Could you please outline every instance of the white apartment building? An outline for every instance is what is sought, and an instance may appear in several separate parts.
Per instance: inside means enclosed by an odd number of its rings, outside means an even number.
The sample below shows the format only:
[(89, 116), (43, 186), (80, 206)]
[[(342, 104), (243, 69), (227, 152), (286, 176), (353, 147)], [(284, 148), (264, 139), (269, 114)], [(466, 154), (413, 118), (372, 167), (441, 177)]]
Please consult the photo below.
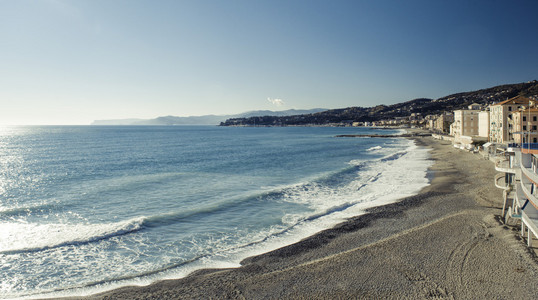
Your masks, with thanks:
[(455, 110), (454, 113), (454, 122), (451, 127), (451, 131), (452, 135), (456, 137), (463, 136), (478, 136), (479, 132), (479, 119), (478, 115), (480, 111), (478, 110)]
[(478, 113), (479, 126), (478, 124), (479, 129), (478, 136), (482, 137), (489, 138), (490, 118), (489, 119), (490, 113), (489, 111), (482, 111)]
[(514, 143), (538, 143), (538, 108), (530, 108), (523, 110), (513, 113)]
[(517, 96), (512, 98), (490, 106), (490, 118), (489, 141), (495, 143), (505, 143), (515, 140), (513, 135), (514, 129), (512, 124), (513, 118), (513, 113), (529, 106), (532, 100), (522, 96)]

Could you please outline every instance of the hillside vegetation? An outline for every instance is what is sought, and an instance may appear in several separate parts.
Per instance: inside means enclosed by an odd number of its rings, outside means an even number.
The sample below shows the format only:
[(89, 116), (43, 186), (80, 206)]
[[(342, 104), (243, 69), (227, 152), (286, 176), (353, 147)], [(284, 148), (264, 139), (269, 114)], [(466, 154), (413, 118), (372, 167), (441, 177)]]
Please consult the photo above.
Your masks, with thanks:
[(437, 99), (420, 98), (401, 103), (390, 105), (380, 105), (372, 107), (351, 107), (339, 109), (334, 109), (316, 113), (287, 116), (260, 116), (244, 118), (230, 118), (220, 124), (222, 126), (281, 126), (304, 125), (322, 125), (339, 123), (358, 122), (370, 122), (382, 120), (388, 120), (403, 117), (407, 117), (414, 113), (419, 113), (424, 116), (429, 115), (439, 114), (446, 111), (450, 111), (465, 108), (471, 104), (476, 103), (486, 106), (520, 95), (530, 97), (534, 97), (538, 96), (538, 82), (535, 80), (525, 83), (511, 84), (502, 85), (470, 92), (464, 92), (450, 95)]

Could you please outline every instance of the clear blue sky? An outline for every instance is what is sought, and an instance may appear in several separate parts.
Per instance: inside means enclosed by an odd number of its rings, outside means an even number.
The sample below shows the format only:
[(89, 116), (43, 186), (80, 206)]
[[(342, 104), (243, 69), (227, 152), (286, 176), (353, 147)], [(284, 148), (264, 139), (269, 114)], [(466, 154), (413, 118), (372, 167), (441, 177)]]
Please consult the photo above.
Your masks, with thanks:
[[(336, 108), (398, 103), (420, 97), (438, 98), (456, 92), (475, 90), (500, 84), (521, 82), (538, 79), (538, 1), (446, 1), (442, 0), (406, 1), (307, 1), (203, 0), (188, 1), (36, 0), (0, 0), (0, 124), (87, 124), (96, 119), (135, 118), (152, 118), (164, 115), (182, 116), (212, 114), (228, 114), (261, 109), (283, 110), (293, 108)], [(281, 99), (276, 106), (267, 99)]]

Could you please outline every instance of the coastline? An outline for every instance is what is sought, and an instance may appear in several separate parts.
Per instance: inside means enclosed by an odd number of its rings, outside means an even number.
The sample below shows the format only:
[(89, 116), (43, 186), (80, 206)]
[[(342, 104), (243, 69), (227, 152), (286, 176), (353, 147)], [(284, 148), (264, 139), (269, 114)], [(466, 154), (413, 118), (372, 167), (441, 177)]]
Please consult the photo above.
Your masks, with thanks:
[(537, 261), (509, 228), (501, 225), (496, 219), (502, 205), (502, 194), (493, 184), (494, 166), (476, 155), (459, 151), (446, 142), (434, 140), (430, 137), (413, 137), (414, 141), (420, 146), (432, 148), (433, 166), (429, 169), (434, 175), (432, 182), (418, 194), (395, 203), (369, 209), (367, 213), (291, 245), (263, 254), (245, 259), (240, 268), (199, 270), (182, 279), (160, 281), (148, 286), (123, 288), (85, 297), (85, 299), (210, 298), (245, 299), (272, 298), (340, 298), (365, 297), (369, 298), (492, 297), (530, 299), (538, 293), (538, 283), (532, 278), (538, 274)]

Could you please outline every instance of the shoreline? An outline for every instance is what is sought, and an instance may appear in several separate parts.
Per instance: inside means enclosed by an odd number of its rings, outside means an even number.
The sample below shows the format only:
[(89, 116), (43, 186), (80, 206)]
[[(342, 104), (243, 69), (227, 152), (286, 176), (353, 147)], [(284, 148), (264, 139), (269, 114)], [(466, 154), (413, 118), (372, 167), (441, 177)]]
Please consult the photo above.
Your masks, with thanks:
[(181, 279), (159, 281), (148, 286), (129, 286), (81, 298), (86, 299), (144, 299), (153, 297), (161, 299), (176, 298), (205, 298), (250, 299), (257, 298), (346, 298), (355, 297), (422, 298), (431, 296), (442, 297), (501, 297), (530, 299), (538, 293), (538, 284), (531, 278), (538, 274), (536, 260), (510, 229), (495, 220), (502, 205), (502, 193), (493, 186), (494, 167), (491, 163), (469, 153), (461, 152), (444, 142), (434, 140), (430, 137), (412, 137), (417, 145), (433, 149), (430, 155), (435, 164), (428, 171), (434, 174), (431, 183), (417, 194), (394, 203), (368, 209), (366, 213), (291, 245), (263, 254), (247, 258), (241, 262), (242, 267), (229, 269), (205, 269), (196, 271)]
[(406, 133), (391, 135), (368, 134), (351, 134), (337, 135), (334, 137), (341, 138), (359, 138), (363, 137), (378, 138), (392, 138), (403, 137), (407, 138), (418, 137), (431, 136), (432, 134), (431, 133), (427, 133), (417, 132), (409, 133), (409, 131), (406, 132)]

